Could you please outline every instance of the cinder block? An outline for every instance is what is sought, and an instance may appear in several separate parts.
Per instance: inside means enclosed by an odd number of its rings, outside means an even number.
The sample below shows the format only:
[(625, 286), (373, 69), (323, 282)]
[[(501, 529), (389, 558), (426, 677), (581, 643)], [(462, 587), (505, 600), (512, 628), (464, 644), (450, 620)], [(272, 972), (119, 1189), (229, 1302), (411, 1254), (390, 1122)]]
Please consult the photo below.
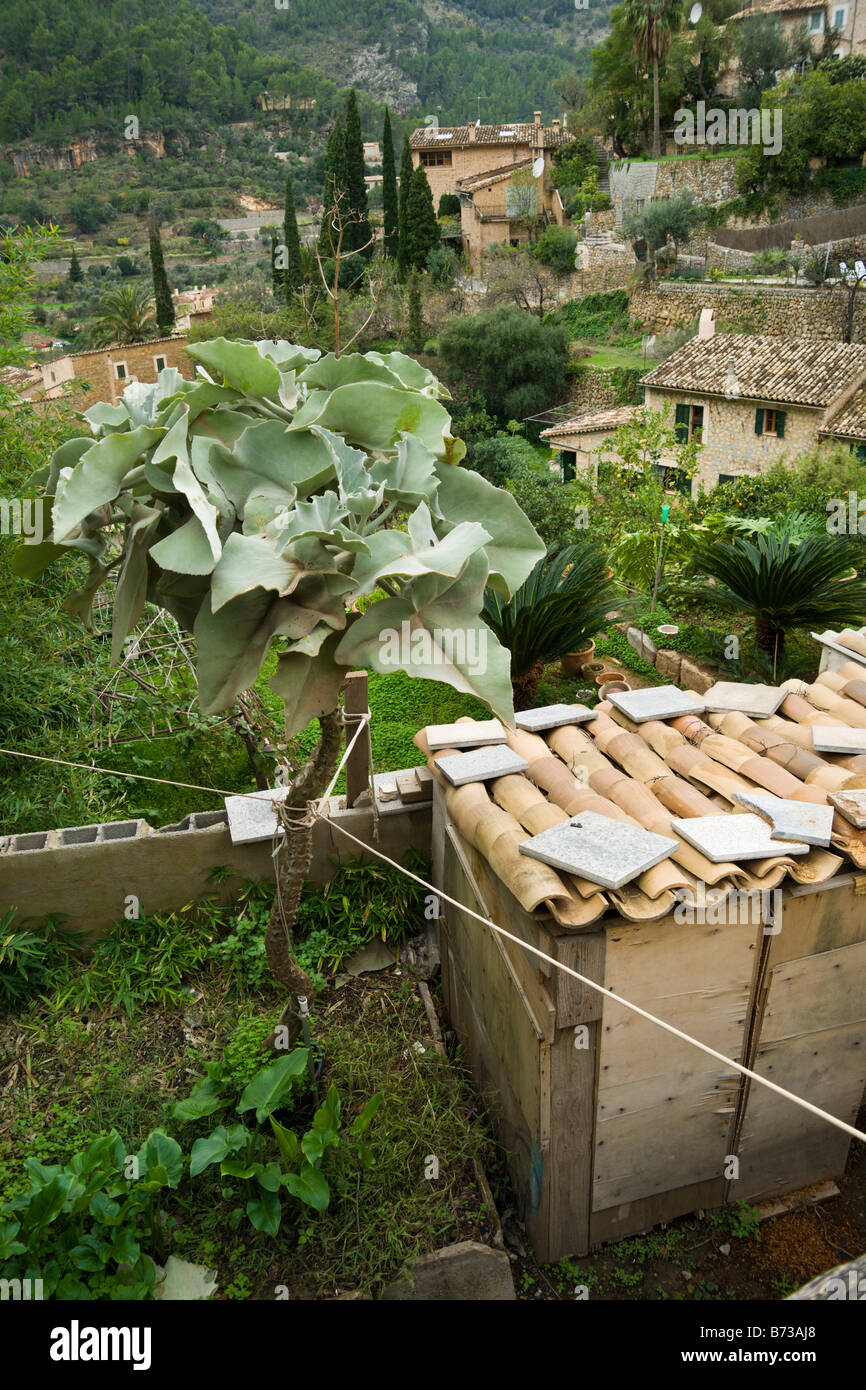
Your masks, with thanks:
[(427, 772), (431, 785), (427, 786), (421, 784), (416, 775), (416, 769), (409, 773), (397, 775), (396, 782), (401, 801), (406, 804), (410, 804), (425, 801), (432, 799), (432, 775)]

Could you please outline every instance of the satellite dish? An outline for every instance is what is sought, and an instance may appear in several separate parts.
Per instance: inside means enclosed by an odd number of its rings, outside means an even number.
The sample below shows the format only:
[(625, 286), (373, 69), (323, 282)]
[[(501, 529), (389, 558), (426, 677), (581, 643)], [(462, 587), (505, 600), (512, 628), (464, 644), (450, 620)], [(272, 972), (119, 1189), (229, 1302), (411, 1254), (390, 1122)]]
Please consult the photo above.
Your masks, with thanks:
[(532, 174), (535, 179), (540, 178), (544, 171), (545, 164), (543, 156), (539, 156), (534, 162), (532, 168)]
[(689, 23), (696, 24), (701, 17), (703, 10), (702, 4), (697, 0), (697, 3), (693, 4), (689, 14)]

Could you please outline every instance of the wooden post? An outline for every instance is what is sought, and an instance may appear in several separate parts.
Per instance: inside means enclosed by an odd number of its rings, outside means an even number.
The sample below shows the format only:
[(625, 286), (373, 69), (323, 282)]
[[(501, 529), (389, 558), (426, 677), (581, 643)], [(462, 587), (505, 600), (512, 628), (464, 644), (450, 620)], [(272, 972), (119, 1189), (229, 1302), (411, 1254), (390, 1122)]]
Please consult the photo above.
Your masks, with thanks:
[[(346, 807), (351, 809), (366, 792), (371, 792), (369, 777), (370, 755), (370, 731), (368, 722), (355, 743), (348, 757), (346, 765)], [(358, 729), (359, 717), (369, 713), (368, 698), (368, 676), (366, 671), (355, 671), (348, 674), (345, 682), (344, 713), (347, 747)]]

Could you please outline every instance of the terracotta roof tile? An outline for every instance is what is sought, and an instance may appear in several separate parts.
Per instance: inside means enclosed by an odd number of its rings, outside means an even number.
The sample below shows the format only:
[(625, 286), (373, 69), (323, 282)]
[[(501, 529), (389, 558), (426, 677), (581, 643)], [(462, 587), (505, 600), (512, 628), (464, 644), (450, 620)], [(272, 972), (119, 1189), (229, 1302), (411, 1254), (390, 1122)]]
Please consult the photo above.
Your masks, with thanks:
[(589, 433), (605, 429), (614, 430), (627, 423), (633, 418), (635, 407), (629, 406), (622, 406), (587, 412), (562, 423), (541, 431), (540, 438), (552, 438), (557, 436)]
[(464, 179), (458, 179), (456, 185), (458, 192), (471, 192), (489, 183), (493, 183), (507, 178), (517, 170), (522, 170), (531, 167), (533, 162), (531, 158), (522, 160), (499, 166), (494, 169), (483, 171)]
[(826, 11), (826, 6), (822, 0), (754, 0), (753, 4), (746, 8), (731, 15), (725, 23), (747, 18), (757, 13), (774, 13), (781, 14), (797, 12)]
[(831, 438), (841, 437), (859, 440), (866, 440), (866, 386), (859, 389), (850, 400), (819, 432), (819, 436)]
[[(735, 792), (761, 793), (818, 805), (828, 804), (828, 793), (863, 784), (866, 755), (840, 756), (814, 752), (811, 726), (832, 723), (866, 729), (866, 666), (851, 660), (837, 672), (823, 672), (812, 685), (795, 680), (784, 683), (785, 698), (776, 717), (756, 720), (741, 713), (691, 715), (633, 725), (607, 701), (597, 706), (593, 720), (552, 730), (544, 737), (509, 729), (507, 744), (529, 762), (527, 773), (445, 790), (446, 805), (453, 821), (527, 911), (551, 914), (562, 925), (585, 928), (610, 909), (631, 920), (654, 920), (670, 913), (679, 894), (693, 892), (698, 881), (725, 894), (773, 889), (789, 878), (796, 883), (822, 883), (841, 872), (866, 868), (866, 830), (858, 830), (837, 811), (834, 815), (831, 851), (813, 847), (807, 855), (786, 855), (784, 841), (769, 859), (715, 864), (671, 831), (672, 818), (739, 813)], [(591, 810), (679, 841), (671, 856), (618, 890), (607, 889), (528, 859), (518, 848), (526, 839), (581, 812)], [(430, 757), (423, 729), (414, 739), (441, 785), (446, 784), (435, 763), (454, 749)], [(848, 643), (859, 643), (866, 663), (866, 634), (852, 633)]]
[(866, 345), (843, 343), (833, 340), (727, 334), (719, 334), (707, 339), (693, 338), (642, 379), (648, 387), (724, 396), (731, 369), (737, 380), (737, 399), (798, 404), (817, 408), (829, 406), (866, 368)]
[[(471, 144), (480, 145), (512, 146), (518, 144), (538, 146), (538, 127), (533, 123), (509, 123), (496, 125), (441, 127), (438, 131), (427, 127), (416, 129), (410, 136), (411, 149), (455, 148)], [(553, 148), (569, 142), (576, 137), (571, 131), (549, 127), (541, 127), (544, 148)]]

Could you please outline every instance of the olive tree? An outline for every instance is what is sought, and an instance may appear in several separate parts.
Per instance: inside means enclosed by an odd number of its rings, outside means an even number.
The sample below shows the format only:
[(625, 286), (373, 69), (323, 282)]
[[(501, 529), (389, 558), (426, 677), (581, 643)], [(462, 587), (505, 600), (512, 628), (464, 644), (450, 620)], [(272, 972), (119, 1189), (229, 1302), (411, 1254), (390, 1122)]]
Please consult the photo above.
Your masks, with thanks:
[[(452, 434), (446, 391), (431, 373), (401, 353), (336, 356), (284, 342), (212, 340), (187, 348), (198, 367), (194, 382), (165, 369), (155, 384), (130, 384), (117, 405), (97, 404), (84, 414), (90, 431), (63, 444), (34, 480), (45, 487), (51, 530), (49, 539), (20, 546), (13, 562), (20, 577), (35, 578), (57, 557), (77, 551), (87, 558), (87, 575), (65, 604), (89, 626), (94, 595), (114, 575), (112, 655), (115, 662), (148, 603), (164, 608), (196, 639), (198, 699), (206, 714), (226, 709), (254, 683), (274, 642), (279, 656), (271, 686), (284, 700), (288, 736), (319, 720), (319, 745), (290, 787), (285, 807), (304, 811), (334, 773), (341, 740), (340, 689), (348, 670), (359, 667), (440, 680), (479, 698), (504, 717), (512, 716), (509, 656), (480, 617), (486, 585), (507, 599), (529, 575), (545, 547), (511, 496), (459, 464), (466, 449)], [(281, 813), (287, 832), (266, 943), (270, 967), (295, 995), (311, 992), (310, 982), (291, 959), (291, 928), (310, 854), (310, 819)], [(395, 632), (407, 634), (409, 641), (383, 640)]]

